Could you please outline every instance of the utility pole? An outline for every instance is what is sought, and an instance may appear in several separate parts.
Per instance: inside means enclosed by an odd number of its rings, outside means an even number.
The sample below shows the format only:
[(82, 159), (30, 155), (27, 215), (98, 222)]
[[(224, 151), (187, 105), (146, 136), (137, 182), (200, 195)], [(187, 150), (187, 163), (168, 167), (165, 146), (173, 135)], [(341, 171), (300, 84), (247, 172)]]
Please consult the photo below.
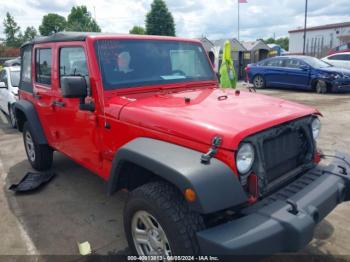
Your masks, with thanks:
[(305, 0), (305, 13), (304, 28), (303, 43), (303, 55), (305, 55), (306, 38), (306, 34), (307, 18), (307, 12), (308, 4), (308, 0)]
[(238, 9), (238, 17), (237, 15), (238, 19), (238, 41), (240, 41), (240, 9), (239, 11), (240, 7), (240, 3), (239, 0), (237, 2), (238, 6), (237, 11)]

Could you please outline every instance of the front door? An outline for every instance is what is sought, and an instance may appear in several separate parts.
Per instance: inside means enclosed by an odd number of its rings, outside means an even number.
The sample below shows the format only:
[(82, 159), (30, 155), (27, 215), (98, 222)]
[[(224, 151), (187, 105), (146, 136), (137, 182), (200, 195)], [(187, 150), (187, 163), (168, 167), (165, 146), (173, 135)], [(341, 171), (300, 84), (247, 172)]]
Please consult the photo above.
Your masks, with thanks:
[(293, 88), (303, 89), (309, 86), (309, 80), (310, 70), (309, 70), (305, 68), (301, 68), (302, 65), (307, 66), (305, 63), (298, 59), (288, 59), (290, 58), (286, 59), (284, 64), (285, 66), (285, 71), (287, 75), (286, 79), (286, 83), (289, 87)]
[(89, 86), (89, 73), (84, 46), (75, 45), (73, 46), (63, 43), (57, 47), (56, 53), (58, 69), (57, 68), (58, 77), (57, 86), (53, 103), (53, 107), (55, 112), (55, 118), (53, 122), (55, 137), (55, 147), (73, 159), (87, 167), (94, 172), (98, 172), (100, 168), (99, 149), (101, 145), (100, 140), (95, 112), (85, 111), (79, 109), (80, 101), (78, 98), (64, 98), (61, 94), (61, 83), (60, 79), (65, 76), (84, 76)]

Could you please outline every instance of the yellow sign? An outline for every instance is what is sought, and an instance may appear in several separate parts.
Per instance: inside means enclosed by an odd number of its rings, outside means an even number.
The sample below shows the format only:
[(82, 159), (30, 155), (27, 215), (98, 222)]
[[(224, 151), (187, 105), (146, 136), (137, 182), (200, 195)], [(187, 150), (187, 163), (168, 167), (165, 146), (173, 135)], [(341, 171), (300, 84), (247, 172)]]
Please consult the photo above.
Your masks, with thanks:
[(250, 53), (249, 52), (245, 52), (244, 54), (244, 58), (245, 60), (249, 60), (250, 58)]

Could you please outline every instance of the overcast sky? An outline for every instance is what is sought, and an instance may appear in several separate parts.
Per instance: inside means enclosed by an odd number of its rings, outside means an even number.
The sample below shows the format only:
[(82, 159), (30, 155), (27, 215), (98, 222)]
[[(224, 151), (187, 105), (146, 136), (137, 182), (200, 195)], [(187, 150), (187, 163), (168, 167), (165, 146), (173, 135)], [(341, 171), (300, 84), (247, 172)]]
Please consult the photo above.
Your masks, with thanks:
[[(28, 26), (39, 27), (43, 15), (52, 12), (67, 16), (72, 6), (85, 4), (96, 19), (103, 32), (127, 33), (134, 24), (144, 26), (145, 15), (150, 9), (151, 0), (48, 0), (0, 0), (0, 37), (3, 37), (3, 22), (6, 12), (10, 12), (23, 30)], [(177, 36), (190, 37), (199, 37), (204, 35), (211, 39), (215, 39), (231, 37), (237, 37), (237, 0), (165, 0), (175, 19)], [(279, 37), (288, 35), (288, 30), (303, 26), (305, 0), (248, 0), (247, 4), (240, 4), (240, 22), (241, 26), (240, 35), (242, 40), (254, 40), (258, 38), (265, 38), (275, 36)], [(331, 23), (350, 21), (350, 9), (349, 0), (309, 0), (309, 11), (308, 26), (320, 25)]]

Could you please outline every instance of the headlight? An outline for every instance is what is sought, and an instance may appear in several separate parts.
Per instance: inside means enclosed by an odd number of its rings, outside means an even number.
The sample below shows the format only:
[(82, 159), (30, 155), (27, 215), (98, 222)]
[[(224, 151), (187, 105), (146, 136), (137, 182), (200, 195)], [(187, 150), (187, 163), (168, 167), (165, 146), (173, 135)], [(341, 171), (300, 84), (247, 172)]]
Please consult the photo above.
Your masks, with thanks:
[(337, 73), (332, 73), (331, 76), (332, 77), (335, 79), (337, 79), (342, 77), (341, 74)]
[(319, 136), (321, 127), (321, 123), (319, 119), (317, 118), (315, 118), (312, 122), (311, 126), (313, 135), (313, 138), (316, 140)]
[(248, 143), (245, 143), (241, 145), (237, 153), (236, 160), (236, 165), (238, 170), (240, 174), (246, 174), (251, 168), (254, 162), (254, 149), (252, 145)]

